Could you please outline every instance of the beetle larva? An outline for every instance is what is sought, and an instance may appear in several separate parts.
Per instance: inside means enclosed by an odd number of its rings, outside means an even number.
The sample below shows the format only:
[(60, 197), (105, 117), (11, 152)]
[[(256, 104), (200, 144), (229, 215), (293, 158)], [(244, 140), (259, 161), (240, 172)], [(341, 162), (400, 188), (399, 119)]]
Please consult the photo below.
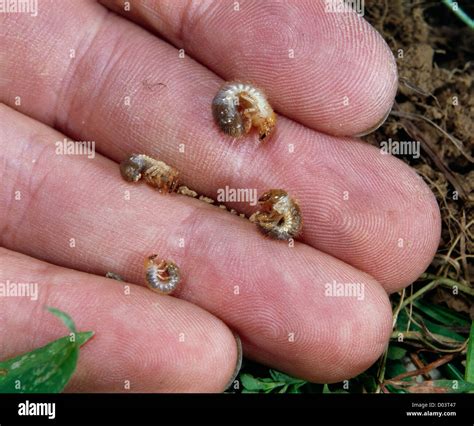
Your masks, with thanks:
[(256, 223), (261, 231), (266, 235), (276, 239), (285, 240), (297, 237), (301, 230), (303, 223), (299, 206), (297, 202), (289, 196), (287, 192), (281, 189), (273, 189), (264, 193), (259, 199), (260, 210), (255, 213), (250, 217), (250, 221)]
[(123, 178), (128, 181), (135, 182), (143, 178), (148, 184), (156, 188), (161, 192), (175, 192), (178, 186), (178, 180), (179, 172), (175, 169), (160, 161), (143, 154), (134, 154), (120, 163), (120, 171)]
[(276, 116), (265, 95), (257, 88), (252, 85), (238, 82), (229, 82), (220, 88), (213, 100), (212, 105), (213, 116), (216, 122), (223, 132), (234, 137), (239, 137), (249, 132), (252, 126), (258, 128), (260, 141), (266, 140), (272, 133), (276, 124)]
[(169, 294), (176, 289), (181, 280), (179, 268), (174, 262), (165, 260), (159, 260), (157, 264), (157, 254), (149, 256), (145, 260), (145, 265), (146, 281), (149, 288), (157, 292), (164, 294)]

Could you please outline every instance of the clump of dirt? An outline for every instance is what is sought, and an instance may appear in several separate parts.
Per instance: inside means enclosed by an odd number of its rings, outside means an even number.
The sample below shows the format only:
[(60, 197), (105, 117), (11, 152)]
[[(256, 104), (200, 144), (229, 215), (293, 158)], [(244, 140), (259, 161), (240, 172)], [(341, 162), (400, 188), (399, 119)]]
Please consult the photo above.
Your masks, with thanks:
[[(474, 218), (474, 170), (473, 166), (474, 102), (473, 90), (474, 70), (474, 31), (470, 29), (445, 5), (440, 2), (412, 2), (404, 0), (365, 0), (365, 17), (382, 35), (389, 45), (397, 60), (399, 75), (399, 89), (394, 107), (386, 123), (378, 130), (364, 139), (378, 147), (380, 141), (419, 141), (422, 150), (420, 158), (406, 155), (401, 158), (415, 168), (430, 186), (438, 199), (443, 219), (442, 239), (436, 256), (430, 268), (430, 272), (453, 279), (472, 288), (471, 280), (474, 275), (473, 262), (468, 262), (468, 256), (473, 254), (474, 245), (471, 232)], [(450, 292), (439, 290), (432, 294), (438, 302), (442, 301), (455, 310), (473, 313), (472, 300), (453, 299)], [(474, 18), (474, 3), (467, 1), (458, 1), (459, 6), (470, 16)]]

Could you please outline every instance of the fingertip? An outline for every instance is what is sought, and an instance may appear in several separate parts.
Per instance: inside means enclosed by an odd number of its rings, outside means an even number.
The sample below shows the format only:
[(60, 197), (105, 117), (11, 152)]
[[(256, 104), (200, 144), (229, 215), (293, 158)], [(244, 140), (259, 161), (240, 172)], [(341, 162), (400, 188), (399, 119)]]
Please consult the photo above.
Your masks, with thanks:
[(380, 285), (367, 275), (363, 289), (364, 298), (351, 306), (347, 305), (347, 312), (350, 312), (350, 318), (344, 320), (342, 314), (340, 319), (331, 321), (332, 326), (329, 332), (323, 359), (317, 361), (325, 364), (327, 368), (314, 369), (309, 373), (308, 380), (318, 383), (335, 383), (355, 377), (369, 368), (377, 361), (387, 347), (392, 329), (392, 311), (390, 302), (386, 293)]
[(440, 209), (435, 196), (423, 178), (412, 169), (398, 159), (394, 159), (405, 169), (403, 173), (399, 173), (399, 186), (403, 188), (404, 203), (409, 207), (399, 212), (397, 221), (394, 227), (395, 237), (385, 263), (381, 280), (386, 290), (391, 293), (401, 290), (415, 281), (423, 273), (433, 260), (438, 248), (441, 236), (442, 222)]

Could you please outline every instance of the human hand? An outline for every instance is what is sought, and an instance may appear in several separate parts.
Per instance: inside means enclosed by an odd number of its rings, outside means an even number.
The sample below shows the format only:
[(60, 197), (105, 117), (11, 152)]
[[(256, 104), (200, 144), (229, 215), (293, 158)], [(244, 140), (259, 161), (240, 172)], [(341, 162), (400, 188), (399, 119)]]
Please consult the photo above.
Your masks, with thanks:
[[(131, 2), (132, 10), (125, 12), (121, 1), (103, 2), (122, 17), (93, 1), (40, 1), (37, 18), (26, 14), (0, 14), (0, 102), (2, 181), (0, 193), (0, 281), (39, 283), (39, 300), (0, 297), (1, 359), (36, 348), (62, 335), (61, 324), (42, 309), (48, 304), (69, 313), (80, 330), (94, 330), (95, 338), (82, 349), (78, 369), (67, 390), (74, 391), (123, 391), (128, 380), (132, 391), (222, 391), (231, 377), (237, 361), (237, 348), (231, 328), (240, 335), (247, 357), (311, 381), (332, 382), (356, 375), (374, 363), (386, 347), (392, 327), (391, 309), (387, 294), (407, 286), (427, 267), (437, 249), (441, 220), (435, 198), (421, 179), (407, 165), (352, 137), (376, 127), (386, 117), (395, 96), (397, 81), (395, 60), (381, 37), (362, 19), (351, 13), (326, 13), (324, 2), (174, 1)], [(304, 221), (303, 233), (294, 246), (264, 238), (250, 222), (188, 197), (159, 194), (147, 185), (131, 185), (121, 179), (117, 164), (134, 151), (161, 159), (179, 170), (185, 184), (214, 199), (218, 188), (255, 188), (259, 194), (271, 188), (285, 188), (300, 204)], [(211, 102), (223, 80), (246, 79), (265, 90), (278, 115), (277, 131), (268, 142), (259, 145), (253, 133), (236, 141), (222, 134), (212, 120)], [(180, 265), (184, 280), (175, 297), (157, 295), (144, 287), (143, 259), (154, 252)], [(96, 158), (56, 154), (56, 143), (66, 137), (96, 143)], [(331, 297), (325, 290), (333, 284), (363, 284), (363, 297)], [(129, 286), (103, 277), (108, 270), (123, 275)], [(256, 209), (246, 203), (228, 203), (238, 211), (250, 214)], [(154, 36), (138, 25), (157, 31)]]

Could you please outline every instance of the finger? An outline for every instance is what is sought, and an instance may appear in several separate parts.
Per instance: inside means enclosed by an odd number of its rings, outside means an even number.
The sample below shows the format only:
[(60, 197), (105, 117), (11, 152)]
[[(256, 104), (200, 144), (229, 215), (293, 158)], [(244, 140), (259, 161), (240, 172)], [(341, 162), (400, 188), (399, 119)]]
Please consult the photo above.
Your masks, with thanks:
[[(45, 49), (38, 49), (16, 37), (6, 36), (4, 69), (0, 71), (0, 81), (6, 82), (0, 99), (28, 114), (61, 129), (79, 140), (95, 140), (100, 152), (119, 162), (132, 152), (141, 152), (160, 158), (180, 170), (184, 182), (194, 189), (215, 199), (217, 190), (225, 187), (258, 189), (259, 193), (270, 188), (284, 188), (300, 201), (305, 221), (303, 238), (305, 242), (372, 275), (389, 291), (395, 291), (413, 282), (431, 261), (438, 245), (440, 232), (440, 215), (434, 196), (419, 176), (406, 165), (393, 157), (383, 155), (375, 148), (354, 140), (330, 137), (310, 130), (280, 117), (277, 135), (269, 144), (258, 146), (251, 140), (233, 143), (219, 132), (212, 123), (210, 103), (221, 81), (190, 59), (180, 59), (174, 49), (131, 24), (113, 15), (104, 18), (103, 8), (96, 4), (74, 3), (60, 14), (46, 2), (42, 2), (41, 24), (27, 30)], [(20, 18), (5, 22), (7, 35), (22, 32), (26, 23)], [(86, 16), (89, 24), (87, 33), (77, 16)], [(251, 208), (246, 203), (231, 206), (249, 213)], [(71, 46), (77, 56), (71, 60), (65, 46)], [(48, 71), (43, 73), (37, 65), (48, 62)], [(65, 40), (58, 46), (57, 39)]]
[[(4, 249), (0, 247), (0, 285), (3, 289), (10, 288), (8, 292), (3, 291), (0, 299), (1, 359), (7, 359), (40, 347), (67, 334), (63, 324), (45, 310), (46, 306), (58, 308), (71, 316), (79, 331), (93, 331), (96, 335), (81, 349), (77, 370), (67, 387), (67, 391), (92, 392), (223, 392), (237, 362), (237, 348), (232, 332), (219, 320), (198, 307), (182, 300), (161, 296), (141, 287), (62, 268)], [(12, 291), (21, 282), (31, 293), (15, 297)]]
[(264, 88), (278, 112), (312, 128), (335, 135), (352, 135), (364, 133), (382, 124), (391, 108), (397, 89), (397, 72), (394, 57), (379, 33), (362, 18), (352, 11), (332, 13), (328, 10), (328, 2), (308, 0), (277, 2), (256, 0), (218, 0), (203, 2), (167, 0), (138, 1), (131, 3), (124, 0), (102, 0), (103, 4), (124, 16), (156, 32), (225, 79), (242, 79), (251, 81)]
[[(0, 170), (5, 178), (0, 190), (0, 227), (5, 230), (0, 234), (0, 245), (67, 267), (103, 275), (108, 271), (116, 272), (132, 283), (144, 284), (143, 259), (156, 252), (161, 257), (175, 261), (181, 270), (183, 282), (176, 295), (199, 305), (222, 319), (242, 337), (246, 354), (259, 361), (312, 381), (335, 381), (355, 375), (370, 366), (384, 350), (391, 328), (391, 311), (386, 292), (371, 277), (331, 257), (299, 242), (293, 249), (280, 241), (272, 241), (262, 236), (250, 222), (194, 199), (174, 194), (161, 195), (146, 185), (131, 185), (120, 178), (117, 164), (100, 156), (92, 160), (82, 157), (56, 155), (54, 141), (62, 140), (63, 136), (20, 114), (4, 107), (0, 109), (0, 122), (10, 123), (9, 127), (2, 126), (0, 141), (0, 164), (6, 164), (6, 170)], [(358, 294), (343, 293), (341, 298), (332, 293), (333, 283), (343, 283), (359, 289)], [(12, 201), (18, 190), (22, 200)]]

